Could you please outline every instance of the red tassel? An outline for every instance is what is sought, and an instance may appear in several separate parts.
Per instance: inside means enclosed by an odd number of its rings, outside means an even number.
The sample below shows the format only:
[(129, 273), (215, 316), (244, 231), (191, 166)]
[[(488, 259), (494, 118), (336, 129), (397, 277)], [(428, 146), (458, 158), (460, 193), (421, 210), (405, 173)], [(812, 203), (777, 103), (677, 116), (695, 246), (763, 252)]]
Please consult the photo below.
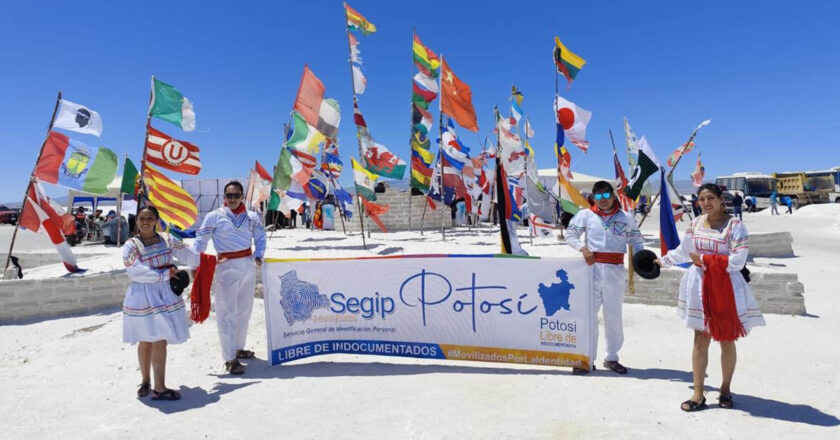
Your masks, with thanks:
[(728, 263), (728, 256), (720, 255), (703, 255), (703, 261), (705, 266), (702, 283), (702, 299), (704, 315), (704, 323), (708, 333), (715, 341), (734, 341), (741, 337), (746, 336), (746, 332), (738, 316), (734, 296), (734, 292), (729, 274), (726, 270)]
[(193, 322), (200, 323), (204, 322), (209, 316), (211, 305), (210, 293), (217, 260), (216, 256), (202, 253), (200, 256), (200, 263), (195, 276), (190, 294), (191, 308), (191, 319)]

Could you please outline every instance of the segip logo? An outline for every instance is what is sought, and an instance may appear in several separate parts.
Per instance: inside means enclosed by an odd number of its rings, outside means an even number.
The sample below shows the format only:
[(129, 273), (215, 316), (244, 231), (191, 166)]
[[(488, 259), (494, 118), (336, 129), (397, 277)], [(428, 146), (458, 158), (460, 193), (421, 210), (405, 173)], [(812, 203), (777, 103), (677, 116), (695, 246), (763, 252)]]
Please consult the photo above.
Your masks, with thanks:
[(286, 320), (290, 326), (297, 321), (303, 322), (310, 319), (315, 309), (328, 307), (330, 303), (326, 296), (319, 293), (318, 288), (315, 284), (297, 279), (297, 272), (293, 269), (280, 277), (281, 287), (281, 297), (280, 304), (283, 310)]

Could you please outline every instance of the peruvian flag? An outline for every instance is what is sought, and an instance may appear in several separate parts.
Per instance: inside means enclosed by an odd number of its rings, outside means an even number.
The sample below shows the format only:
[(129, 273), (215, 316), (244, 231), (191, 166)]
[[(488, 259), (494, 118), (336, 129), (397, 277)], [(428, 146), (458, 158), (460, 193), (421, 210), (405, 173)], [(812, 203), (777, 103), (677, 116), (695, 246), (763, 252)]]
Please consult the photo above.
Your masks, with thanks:
[(56, 248), (67, 270), (72, 273), (84, 271), (76, 266), (76, 260), (69, 246), (65, 240), (64, 235), (71, 235), (75, 229), (73, 215), (66, 213), (58, 214), (64, 210), (52, 202), (45, 194), (38, 181), (36, 180), (32, 182), (25, 204), (21, 213), (20, 226), (32, 231), (37, 232), (43, 228)]
[(148, 125), (147, 130), (146, 145), (147, 149), (146, 160), (154, 165), (170, 170), (186, 174), (197, 175), (200, 171), (202, 167), (199, 157), (199, 148), (191, 143), (175, 139), (164, 133)]

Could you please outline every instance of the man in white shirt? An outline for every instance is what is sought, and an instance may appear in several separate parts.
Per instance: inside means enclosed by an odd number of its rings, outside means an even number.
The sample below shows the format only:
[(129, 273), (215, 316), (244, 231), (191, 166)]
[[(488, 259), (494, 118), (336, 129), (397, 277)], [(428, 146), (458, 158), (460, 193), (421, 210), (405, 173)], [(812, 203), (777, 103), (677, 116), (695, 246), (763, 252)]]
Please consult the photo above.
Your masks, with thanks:
[[(632, 215), (622, 211), (611, 184), (605, 181), (598, 181), (593, 186), (594, 205), (589, 209), (579, 211), (572, 219), (566, 231), (566, 241), (569, 246), (581, 252), (587, 264), (593, 266), (593, 290), (594, 300), (592, 334), (595, 341), (595, 356), (597, 356), (598, 326), (597, 314), (603, 304), (606, 350), (605, 367), (619, 374), (627, 374), (627, 369), (619, 363), (618, 353), (623, 343), (622, 306), (626, 281), (626, 271), (624, 265), (624, 255), (629, 244), (635, 252), (644, 249), (644, 241)], [(586, 374), (589, 370), (574, 368), (573, 374)], [(585, 241), (581, 238), (585, 233)]]
[[(240, 182), (231, 181), (224, 188), (225, 206), (209, 213), (205, 218), (198, 232), (194, 247), (197, 252), (204, 252), (211, 238), (218, 257), (215, 277), (217, 285), (215, 296), (215, 309), (222, 352), (226, 370), (234, 375), (241, 375), (246, 370), (239, 360), (252, 358), (255, 352), (244, 349), (255, 291), (256, 264), (261, 266), (266, 244), (265, 232), (259, 215), (252, 211), (247, 211), (243, 202), (243, 187)], [(252, 241), (256, 248), (252, 252)]]

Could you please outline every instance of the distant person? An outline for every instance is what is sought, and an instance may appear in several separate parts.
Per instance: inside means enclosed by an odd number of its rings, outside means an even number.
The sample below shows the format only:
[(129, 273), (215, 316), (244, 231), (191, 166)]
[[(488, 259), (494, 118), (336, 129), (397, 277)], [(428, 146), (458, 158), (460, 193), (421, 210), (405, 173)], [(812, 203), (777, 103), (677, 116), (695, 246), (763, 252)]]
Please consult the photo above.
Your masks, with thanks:
[[(128, 239), (128, 222), (121, 216), (118, 217), (114, 211), (109, 211), (105, 221), (101, 227), (104, 240), (104, 244), (122, 244)], [(117, 229), (120, 229), (120, 238), (117, 237)], [(117, 227), (119, 223), (119, 228)]]
[[(644, 241), (632, 215), (622, 211), (614, 193), (612, 185), (605, 181), (597, 181), (592, 188), (595, 205), (587, 209), (580, 210), (571, 220), (565, 234), (567, 245), (581, 253), (587, 265), (593, 267), (593, 289), (594, 307), (592, 311), (592, 324), (591, 333), (593, 340), (593, 363), (597, 351), (598, 329), (597, 315), (603, 304), (603, 318), (606, 343), (606, 354), (604, 366), (617, 374), (627, 374), (627, 368), (620, 363), (618, 354), (623, 344), (624, 339), (622, 317), (622, 307), (625, 291), (627, 271), (624, 266), (624, 255), (629, 244), (635, 253), (644, 249)], [(572, 374), (587, 374), (588, 370), (575, 367)]]
[(695, 219), (678, 247), (655, 261), (658, 265), (668, 267), (684, 263), (694, 263), (684, 275), (680, 284), (677, 311), (687, 327), (694, 330), (694, 341), (692, 354), (693, 376), (693, 396), (681, 404), (682, 411), (696, 411), (707, 407), (704, 391), (709, 346), (712, 339), (721, 343), (722, 382), (719, 389), (719, 408), (733, 408), (733, 401), (730, 386), (735, 369), (737, 356), (735, 342), (738, 338), (746, 336), (753, 327), (764, 326), (765, 322), (757, 303), (741, 271), (747, 262), (749, 235), (742, 222), (727, 214), (723, 201), (723, 192), (719, 186), (710, 183), (702, 185), (698, 192), (698, 198), (703, 214)]
[(756, 197), (751, 195), (750, 197), (749, 197), (751, 201), (752, 209), (750, 212), (756, 212), (757, 210), (757, 202)]
[(779, 213), (777, 207), (777, 199), (778, 195), (776, 191), (774, 190), (771, 194), (769, 198), (769, 202), (771, 207), (771, 215), (779, 215)]
[(700, 215), (700, 209), (698, 205), (697, 199), (697, 195), (693, 193), (692, 192), (691, 198), (691, 202), (692, 210), (694, 217), (696, 217)]
[(753, 202), (751, 198), (752, 197), (748, 197), (744, 199), (744, 204), (746, 207), (746, 212), (753, 212)]
[(787, 207), (787, 211), (786, 214), (792, 214), (793, 210), (793, 201), (791, 197), (789, 196), (784, 196), (782, 199), (782, 203)]
[(739, 192), (735, 192), (733, 199), (733, 214), (739, 218), (739, 220), (743, 220), (742, 215), (742, 208), (744, 203), (744, 199), (742, 197)]
[[(156, 226), (160, 220), (157, 208), (147, 205), (137, 215), (138, 233), (123, 246), (123, 260), (131, 280), (123, 304), (123, 342), (138, 345), (138, 356), (141, 375), (141, 385), (137, 392), (138, 397), (144, 397), (153, 392), (152, 400), (180, 400), (180, 393), (165, 386), (167, 345), (183, 343), (189, 338), (187, 315), (183, 299), (173, 292), (169, 280), (177, 271), (172, 259), (194, 267), (199, 264), (199, 255), (172, 235), (156, 233)], [(154, 387), (151, 382), (152, 370), (154, 374)]]

